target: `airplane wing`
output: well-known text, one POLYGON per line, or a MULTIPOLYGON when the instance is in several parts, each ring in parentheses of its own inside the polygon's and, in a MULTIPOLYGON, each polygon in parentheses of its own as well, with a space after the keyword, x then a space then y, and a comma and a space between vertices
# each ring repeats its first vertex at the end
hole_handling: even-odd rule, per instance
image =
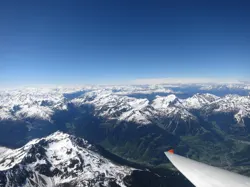
POLYGON ((192 160, 185 157, 174 154, 173 150, 169 150, 171 151, 165 152, 165 154, 175 167, 191 182, 197 187, 250 187, 250 178, 218 168, 192 160))

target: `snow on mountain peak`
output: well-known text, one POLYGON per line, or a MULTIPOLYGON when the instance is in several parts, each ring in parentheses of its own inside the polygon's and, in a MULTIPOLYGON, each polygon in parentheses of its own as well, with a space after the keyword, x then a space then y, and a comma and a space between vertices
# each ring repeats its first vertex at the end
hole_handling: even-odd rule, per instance
POLYGON ((250 98, 247 96, 243 96, 235 95, 229 94, 231 95, 226 95, 226 96, 214 102, 215 105, 217 106, 215 110, 213 111, 218 112, 234 112, 235 114, 235 119, 240 123, 244 117, 250 117, 250 98))
POLYGON ((184 102, 183 101, 179 99, 174 95, 173 94, 163 97, 157 96, 156 99, 153 100, 152 106, 156 111, 155 110, 155 115, 164 116, 170 118, 176 118, 177 116, 181 119, 185 121, 190 120, 194 120, 196 119, 185 107, 182 102, 184 102))
POLYGON ((188 108, 195 109, 199 109, 204 106, 209 104, 219 99, 221 97, 214 96, 216 95, 205 93, 207 94, 198 94, 200 93, 193 95, 192 97, 188 98, 185 100, 184 100, 183 104, 188 108))
POLYGON ((35 183, 41 186, 55 186, 59 184, 74 182, 80 185, 90 185, 90 183, 102 183, 103 186, 108 186, 109 181, 115 181, 118 185, 124 186, 123 182, 123 178, 131 173, 133 170, 127 167, 116 165, 92 150, 91 149, 91 145, 85 140, 59 132, 57 132, 47 137, 33 140, 21 148, 7 151, 0 155, 0 171, 5 172, 7 177, 7 186, 31 186, 35 183), (16 181, 12 180, 17 171, 27 178, 25 184, 15 184, 16 181), (31 177, 27 172, 37 177, 31 177))
POLYGON ((59 93, 53 90, 46 91, 42 90, 32 89, 26 89, 22 90, 16 90, 9 92, 0 92, 0 119, 14 119, 37 118, 41 119, 50 120, 51 115, 53 114, 55 110, 64 110, 68 107, 65 104, 64 98, 62 93, 59 93))
POLYGON ((152 105, 155 109, 168 108, 170 104, 175 102, 179 102, 177 97, 174 95, 172 94, 164 97, 160 96, 156 96, 156 99, 153 100, 153 104, 152 105))
POLYGON ((209 93, 203 94, 198 93, 186 99, 180 99, 175 95, 173 91, 169 90, 164 86, 155 85, 153 86, 128 86, 92 87, 69 89, 64 88, 46 89, 29 89, 5 91, 0 92, 0 119, 7 119, 16 120, 21 119, 34 118, 46 120, 50 120, 56 110, 67 110, 68 104, 74 104, 75 106, 88 105, 93 105, 95 110, 95 115, 105 118, 112 119, 116 119, 124 121, 129 121, 141 124, 147 124, 151 123, 155 116, 173 116, 178 115, 184 119, 195 119, 191 112, 192 109, 201 109, 204 107, 212 108, 211 112, 233 112, 236 114, 241 111, 235 118, 239 119, 239 115, 242 118, 250 114, 250 107, 249 102, 250 98, 246 96, 231 95, 227 95, 223 97, 219 97, 209 93), (136 98, 137 93, 143 94, 154 93, 158 93, 158 91, 167 96, 157 96, 152 100, 146 98, 136 98), (68 97, 71 93, 73 97, 68 97), (134 93, 134 97, 130 96, 134 93))

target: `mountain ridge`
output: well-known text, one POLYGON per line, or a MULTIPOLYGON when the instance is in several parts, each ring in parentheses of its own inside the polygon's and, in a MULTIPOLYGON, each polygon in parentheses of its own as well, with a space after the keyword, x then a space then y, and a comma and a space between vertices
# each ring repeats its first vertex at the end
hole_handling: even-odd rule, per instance
MULTIPOLYGON (((184 121, 195 120, 196 116, 190 111, 205 108, 209 111, 216 113, 217 112, 227 113, 228 112, 233 112, 237 121, 241 124, 245 123, 243 117, 250 117, 250 100, 249 96, 227 95, 220 97, 208 93, 204 94, 196 94, 185 99, 181 99, 168 90, 168 96, 156 96, 151 102, 147 98, 141 99, 121 94, 113 89, 101 89, 87 90, 82 96, 78 96, 74 98, 68 99, 63 95, 68 91, 56 91, 54 90, 50 91, 37 92, 37 89, 33 92, 20 90, 12 92, 4 92, 0 93, 0 118, 3 120, 21 120, 29 118, 35 118, 50 121, 53 114, 58 110, 68 110, 68 104, 72 104, 79 106, 86 104, 93 105, 95 108, 95 112, 97 116, 105 117, 111 119, 116 119, 124 121, 130 121, 142 124, 150 124, 156 115, 167 117, 172 117, 179 115, 184 121)), ((72 92, 73 95, 76 92, 72 92)))
POLYGON ((10 187, 11 186, 58 186, 59 184, 70 183, 76 183, 79 185, 85 185, 90 186, 94 184, 102 184, 107 187, 110 182, 115 183, 120 186, 125 186, 123 179, 126 176, 132 173, 133 169, 128 167, 115 165, 97 153, 91 150, 91 145, 84 140, 58 131, 47 137, 39 139, 34 139, 21 148, 13 150, 9 150, 0 156, 0 171, 5 174, 5 185, 10 187), (23 176, 23 180, 19 181, 17 179, 21 176, 23 176))
POLYGON ((171 171, 149 170, 144 167, 137 164, 128 163, 140 168, 138 169, 125 165, 128 161, 122 161, 122 164, 116 163, 122 159, 113 155, 102 148, 89 144, 86 140, 58 131, 48 136, 32 140, 22 147, 17 149, 1 149, 4 154, 0 154, 0 187, 14 187, 18 186, 29 187, 75 187, 79 186, 98 187, 156 187, 183 186, 183 185, 192 187, 193 185, 177 172, 171 171), (113 162, 113 157, 116 162, 113 162))

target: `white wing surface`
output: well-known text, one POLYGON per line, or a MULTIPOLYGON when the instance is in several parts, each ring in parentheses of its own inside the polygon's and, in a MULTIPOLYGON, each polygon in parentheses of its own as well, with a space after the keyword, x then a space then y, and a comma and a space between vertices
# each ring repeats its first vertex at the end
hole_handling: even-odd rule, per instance
POLYGON ((172 150, 168 151, 170 152, 165 152, 165 154, 175 167, 191 182, 197 187, 250 187, 250 178, 249 178, 245 176, 234 173, 215 167, 205 164, 189 159, 185 157, 174 154, 172 150))

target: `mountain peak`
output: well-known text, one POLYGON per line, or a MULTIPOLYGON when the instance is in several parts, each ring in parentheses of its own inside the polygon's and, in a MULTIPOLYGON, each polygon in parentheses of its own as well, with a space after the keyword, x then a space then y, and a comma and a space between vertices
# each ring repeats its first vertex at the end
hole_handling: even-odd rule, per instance
POLYGON ((153 104, 154 108, 158 108, 156 109, 162 108, 166 108, 170 106, 171 104, 175 104, 175 103, 179 102, 179 99, 173 94, 171 94, 167 96, 156 96, 156 98, 157 99, 153 100, 153 104))
POLYGON ((118 185, 123 185, 123 178, 131 173, 131 169, 124 166, 119 166, 114 164, 97 153, 93 151, 92 146, 83 139, 72 136, 58 131, 44 138, 33 140, 21 148, 7 151, 0 155, 0 174, 4 171, 8 185, 9 186, 32 186, 32 184, 39 184, 39 186, 55 186, 59 184, 73 182, 79 185, 84 185, 101 183, 105 186, 111 181, 115 181, 118 185), (21 175, 26 179, 26 183, 19 183, 13 178, 18 177, 17 174, 21 175))
POLYGON ((186 99, 183 103, 185 106, 185 107, 193 109, 199 109, 206 105, 208 105, 220 99, 221 98, 212 94, 207 93, 203 94, 198 93, 196 94, 191 97, 186 99))

